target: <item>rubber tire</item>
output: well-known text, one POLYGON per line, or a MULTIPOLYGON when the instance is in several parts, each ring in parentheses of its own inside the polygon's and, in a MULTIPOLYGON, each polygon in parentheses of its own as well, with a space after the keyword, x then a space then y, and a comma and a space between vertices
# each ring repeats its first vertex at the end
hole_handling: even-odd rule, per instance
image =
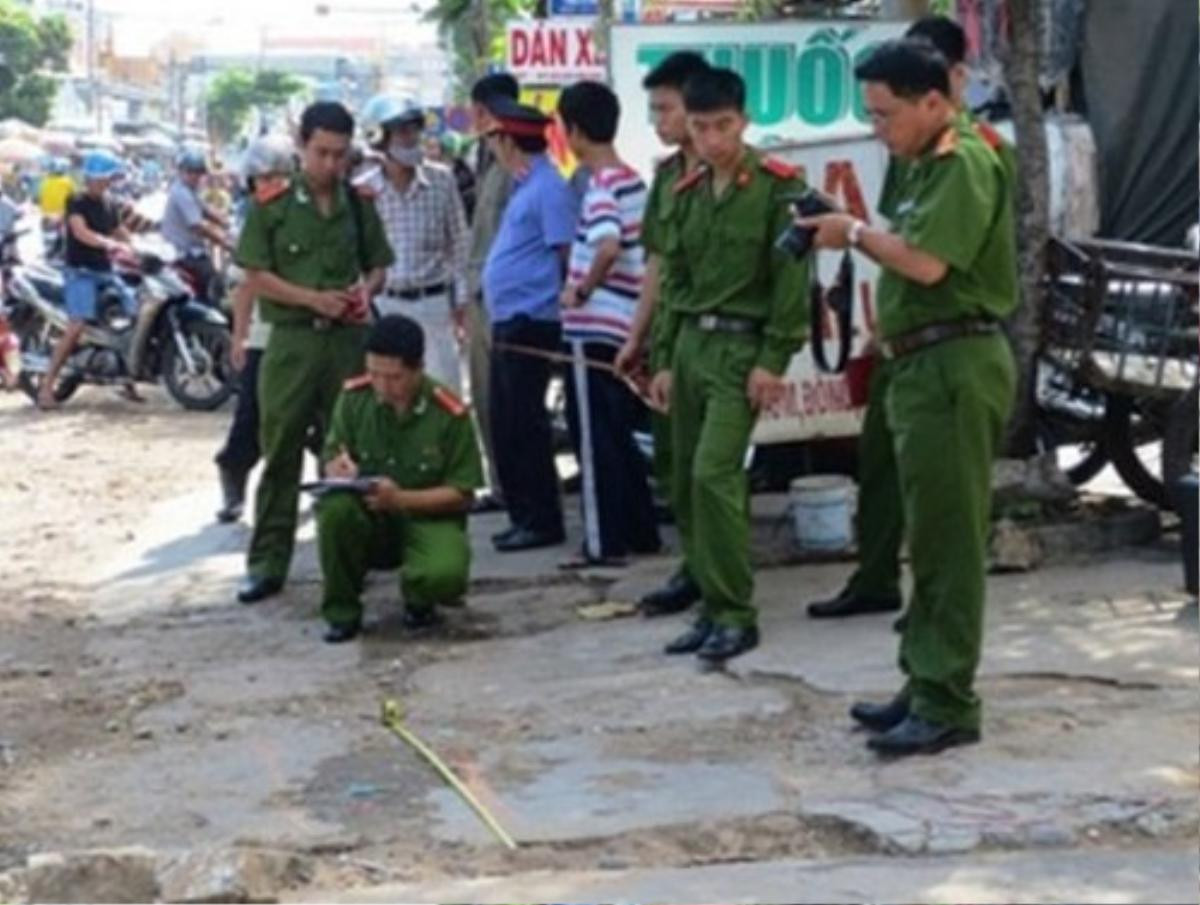
MULTIPOLYGON (((199 398, 188 395, 176 380, 176 371, 184 367, 177 345, 171 340, 166 345, 163 357, 162 372, 165 385, 171 397, 185 409, 192 411, 211 411, 220 407, 234 394, 236 387, 232 365, 226 360, 225 369, 228 377, 217 392, 207 397, 199 398)), ((223 339, 227 356, 232 343, 230 331, 227 327, 205 322, 183 325, 181 329, 186 337, 195 334, 211 334, 223 339)))
POLYGON ((1195 386, 1178 400, 1172 408, 1163 443, 1163 484, 1169 495, 1173 493, 1178 481, 1190 472, 1194 466, 1200 435, 1200 391, 1195 386))
POLYGON ((1104 434, 1104 421, 1098 419, 1095 423, 1078 421, 1073 424, 1062 424, 1063 418, 1039 409, 1038 416, 1037 430, 1042 448, 1047 450, 1078 441, 1079 437, 1075 435, 1089 426, 1100 435, 1088 454, 1073 466, 1062 471, 1074 486, 1081 486, 1091 481, 1109 464, 1110 459, 1104 434))
MULTIPOLYGON (((1137 408, 1132 397, 1121 395, 1109 395, 1106 406, 1105 425, 1109 454, 1115 468, 1128 488, 1141 499, 1162 509, 1169 510, 1173 507, 1169 494, 1160 474, 1156 475, 1147 468, 1137 454, 1137 446, 1146 440, 1145 427, 1135 436, 1134 415, 1137 408)), ((1165 429, 1155 432, 1160 436, 1165 433, 1165 429)))
MULTIPOLYGON (((54 399, 60 404, 65 402, 72 397, 83 383, 83 378, 78 374, 60 378, 54 392, 54 399)), ((40 380, 35 381, 30 372, 22 369, 18 377, 17 384, 36 406, 40 390, 40 380)), ((30 336, 29 328, 40 326, 40 322, 28 324, 19 334, 20 351, 25 351, 26 343, 30 336)), ((47 355, 52 354, 53 348, 47 350, 47 355)))

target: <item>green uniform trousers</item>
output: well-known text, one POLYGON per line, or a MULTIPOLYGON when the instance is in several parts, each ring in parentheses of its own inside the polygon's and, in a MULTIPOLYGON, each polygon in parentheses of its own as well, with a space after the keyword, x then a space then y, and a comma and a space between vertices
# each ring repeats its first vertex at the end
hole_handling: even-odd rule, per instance
POLYGON ((859 553, 859 566, 847 586, 853 593, 871 597, 900 596, 900 550, 904 533, 903 505, 892 433, 888 425, 886 400, 895 364, 880 357, 876 360, 871 374, 867 407, 858 444, 858 480, 859 484, 857 526, 859 553))
POLYGON ((321 615, 332 625, 360 623, 362 614, 361 595, 366 574, 372 569, 389 570, 400 568, 401 593, 407 608, 426 611, 438 604, 458 600, 467 591, 471 552, 464 516, 424 517, 371 513, 358 495, 334 494, 322 499, 317 508, 318 544, 324 583, 321 615))
POLYGON ((999 335, 957 339, 895 361, 886 400, 887 422, 892 432, 914 583, 907 627, 901 643, 900 666, 908 678, 907 690, 913 713, 938 724, 976 730, 980 722, 980 702, 972 687, 981 654, 987 543, 990 525, 992 465, 1015 395, 1015 366, 1006 337, 999 335))
POLYGON ((717 624, 735 628, 754 626, 758 615, 752 603, 753 581, 750 559, 749 486, 744 461, 757 415, 751 408, 746 393, 747 380, 757 357, 760 340, 757 336, 705 332, 689 321, 682 326, 674 347, 671 410, 673 472, 672 491, 676 508, 676 520, 683 541, 685 568, 703 592, 703 615, 717 624))
POLYGON ((254 529, 248 555, 248 574, 259 577, 285 581, 293 554, 306 432, 314 422, 326 431, 343 381, 362 372, 365 327, 337 326, 318 331, 307 325, 276 324, 260 365, 258 389, 260 412, 260 440, 265 465, 257 490, 254 529))

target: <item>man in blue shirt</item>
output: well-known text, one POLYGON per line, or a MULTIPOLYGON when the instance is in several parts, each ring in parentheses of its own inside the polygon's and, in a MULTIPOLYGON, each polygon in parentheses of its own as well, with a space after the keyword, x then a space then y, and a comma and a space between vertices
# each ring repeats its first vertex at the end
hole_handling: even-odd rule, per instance
POLYGON ((485 138, 498 163, 514 176, 514 187, 484 267, 482 283, 493 340, 490 413, 498 471, 505 493, 511 526, 493 539, 497 551, 508 552, 555 545, 564 541, 563 518, 553 454, 550 419, 544 403, 551 372, 551 359, 537 356, 537 349, 556 354, 562 345, 558 303, 576 222, 577 200, 545 152, 547 119, 540 111, 499 96, 488 106, 496 122, 485 138))
POLYGON ((232 252, 232 246, 224 231, 228 224, 225 218, 200 200, 199 189, 207 173, 207 162, 202 152, 188 150, 180 157, 178 178, 170 187, 161 227, 162 235, 174 248, 179 258, 179 264, 191 275, 199 295, 215 303, 221 300, 212 297, 216 270, 208 248, 210 242, 232 252))

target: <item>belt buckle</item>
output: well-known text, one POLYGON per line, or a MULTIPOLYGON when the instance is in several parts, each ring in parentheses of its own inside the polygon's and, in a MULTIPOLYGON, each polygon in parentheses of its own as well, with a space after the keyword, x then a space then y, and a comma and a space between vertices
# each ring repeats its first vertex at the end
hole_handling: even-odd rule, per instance
POLYGON ((890 361, 895 358, 895 346, 889 341, 884 340, 879 343, 878 347, 881 355, 885 360, 890 361))
POLYGON ((331 319, 323 317, 317 317, 313 319, 312 327, 315 331, 322 332, 331 329, 333 322, 331 319))
POLYGON ((703 314, 698 319, 698 325, 701 330, 708 332, 715 331, 719 325, 719 320, 717 316, 712 314, 703 314))

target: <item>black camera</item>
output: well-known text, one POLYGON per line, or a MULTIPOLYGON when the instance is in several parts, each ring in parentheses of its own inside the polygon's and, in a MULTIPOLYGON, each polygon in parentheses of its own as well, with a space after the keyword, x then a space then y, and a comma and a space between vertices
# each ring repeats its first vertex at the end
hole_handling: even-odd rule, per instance
MULTIPOLYGON (((776 238, 775 247, 797 259, 801 259, 810 253, 815 233, 814 228, 802 227, 792 223, 776 238)), ((783 200, 790 204, 795 214, 802 217, 810 217, 834 212, 838 209, 823 195, 812 189, 808 189, 802 193, 785 196, 783 200)))

